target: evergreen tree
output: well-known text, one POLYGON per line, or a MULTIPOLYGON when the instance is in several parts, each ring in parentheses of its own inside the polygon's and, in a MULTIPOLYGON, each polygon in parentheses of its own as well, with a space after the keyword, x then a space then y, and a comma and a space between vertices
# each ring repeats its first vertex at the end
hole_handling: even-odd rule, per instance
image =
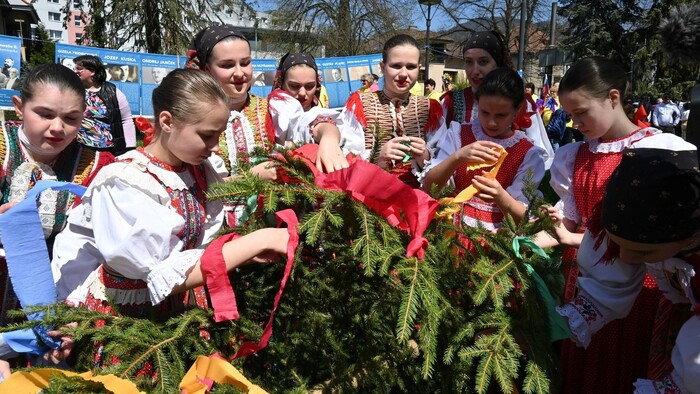
POLYGON ((55 58, 55 44, 50 39, 47 31, 43 24, 38 24, 36 31, 36 39, 32 41, 28 52, 28 56, 30 67, 33 67, 40 64, 53 63, 55 58))
MULTIPOLYGON (((546 287, 560 289, 562 280, 557 264, 530 251, 524 237, 552 224, 546 219, 516 223, 508 216, 500 232, 454 226, 449 201, 423 234, 429 244, 422 259, 405 255, 412 236, 345 192, 318 188, 308 164, 284 151, 281 158, 274 159, 289 182, 283 185, 266 182, 245 171, 240 179, 210 187, 209 197, 233 203, 248 201, 250 196, 259 196, 245 226, 235 230, 244 233, 272 225, 268 214, 291 207, 300 215, 300 243, 292 272, 274 320, 274 331, 268 347, 234 363, 251 381, 272 392, 337 391, 444 393, 461 392, 485 393, 494 390, 502 392, 546 393, 554 391, 555 352, 550 342, 550 321, 542 315, 551 305, 545 303, 546 287)), ((105 342, 105 352, 119 356, 121 363, 101 371, 135 379, 134 372, 148 360, 161 372, 157 384, 137 379, 142 388, 155 392, 171 392, 195 356, 217 352, 229 357, 242 341, 259 339, 284 270, 284 265, 239 267, 231 276, 241 320, 214 324, 210 312, 195 310, 164 322, 111 316, 59 304, 51 307, 42 324, 55 327, 77 320, 81 325, 70 331, 80 343, 75 369, 79 371, 92 368, 89 342, 105 342), (211 338, 205 341, 199 334, 200 327, 210 332, 211 338), (97 320, 105 320, 105 328, 94 329, 97 320)), ((532 187, 527 190, 534 200, 527 215, 538 215, 540 203, 532 187)), ((24 327, 37 323, 27 322, 10 328, 24 327)))
POLYGON ((568 22, 561 44, 563 48, 574 53, 577 58, 598 55, 610 58, 618 61, 624 65, 629 66, 630 53, 634 53, 635 43, 630 40, 632 31, 636 29, 642 16, 642 11, 636 0, 618 0, 614 1, 596 0, 591 1, 573 0, 562 0, 559 12, 568 22))
POLYGON ((563 31, 562 48, 573 52, 576 58, 594 55, 604 56, 617 61, 629 71, 632 88, 631 94, 637 97, 648 92, 656 96, 662 93, 670 93, 679 98, 687 98, 689 88, 694 85, 696 76, 700 74, 700 64, 679 64, 663 52, 661 38, 658 34, 658 27, 675 5, 691 2, 684 0, 653 0, 643 4, 633 0, 601 1, 563 0, 560 15, 566 18, 566 27, 563 31))

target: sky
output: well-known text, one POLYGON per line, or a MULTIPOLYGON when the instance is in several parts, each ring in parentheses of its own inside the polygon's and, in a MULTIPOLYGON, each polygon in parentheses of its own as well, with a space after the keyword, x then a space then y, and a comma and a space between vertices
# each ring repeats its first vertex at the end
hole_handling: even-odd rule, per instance
MULTIPOLYGON (((431 31, 437 31, 450 28, 454 26, 454 21, 450 18, 442 11, 436 7, 431 7, 431 31)), ((416 5, 413 15, 413 23, 418 30, 425 30, 426 24, 427 7, 416 5)))

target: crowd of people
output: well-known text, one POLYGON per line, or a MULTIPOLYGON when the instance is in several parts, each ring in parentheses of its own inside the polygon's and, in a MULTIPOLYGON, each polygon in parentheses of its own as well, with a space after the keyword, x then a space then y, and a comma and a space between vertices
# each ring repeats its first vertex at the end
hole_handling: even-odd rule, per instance
MULTIPOLYGON (((144 147, 136 147, 136 133, 124 95, 107 80, 105 67, 96 56, 73 58, 75 72, 57 64, 38 65, 24 79, 14 103, 20 122, 4 122, 1 147, 3 156, 0 216, 8 213, 41 178, 88 186, 78 203, 65 192, 44 191, 38 201, 59 301, 103 312, 140 316, 176 314, 190 306, 208 306, 200 260, 205 249, 222 227, 240 225, 245 219, 242 206, 230 206, 206 198, 208 186, 241 177, 240 160, 249 160, 253 175, 270 182, 283 182, 273 162, 251 156, 259 149, 269 153, 284 147, 319 144, 315 166, 324 173, 348 169, 348 153, 379 165, 408 185, 430 192, 452 184, 455 193, 475 187, 475 196, 462 204, 456 224, 498 230, 506 214, 525 221, 528 200, 523 191, 526 182, 541 183, 548 170, 559 202, 546 210, 555 222, 553 232, 536 234, 534 241, 542 247, 566 246, 559 314, 566 319, 573 335, 559 343, 562 393, 589 392, 696 392, 700 386, 700 282, 694 274, 700 270, 700 177, 696 148, 668 128, 682 122, 682 113, 666 99, 651 111, 651 126, 630 118, 626 104, 629 85, 625 71, 613 61, 598 57, 585 58, 572 65, 539 110, 533 88, 511 68, 503 39, 491 31, 475 32, 466 42, 463 55, 469 87, 428 97, 411 93, 419 77, 421 46, 409 35, 396 35, 385 42, 380 63, 383 87, 372 74, 363 75, 363 89, 352 94, 340 112, 323 106, 319 70, 312 54, 290 53, 280 58, 271 93, 267 98, 248 93, 254 82, 250 43, 232 26, 222 25, 204 29, 193 38, 186 67, 168 72, 153 92, 154 124, 140 126, 145 132, 144 147), (487 176, 485 170, 498 166, 495 176, 487 176), (550 125, 564 126, 561 137, 550 125)), ((270 227, 224 243, 222 253, 227 271, 248 263, 266 264, 287 253, 288 231, 270 227)), ((22 351, 11 334, 0 334, 0 373, 8 378, 10 361, 22 351)), ((59 363, 75 348, 70 338, 55 332, 48 333, 62 344, 55 349, 37 348, 32 352, 59 363)), ((2 316, 18 306, 6 268, 0 275, 2 316)), ((95 345, 96 367, 118 362, 95 345)), ((425 82, 434 90, 435 80, 425 82)))

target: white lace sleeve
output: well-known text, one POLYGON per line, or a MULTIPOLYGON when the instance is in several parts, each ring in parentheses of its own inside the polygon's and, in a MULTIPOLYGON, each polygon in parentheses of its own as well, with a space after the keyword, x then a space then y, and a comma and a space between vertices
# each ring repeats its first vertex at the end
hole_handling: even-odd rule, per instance
POLYGON ((339 128, 341 135, 341 145, 345 153, 351 153, 362 156, 366 161, 369 157, 369 151, 365 152, 365 133, 364 128, 355 113, 357 113, 365 110, 361 107, 361 102, 358 98, 357 100, 349 100, 339 115, 339 119, 340 123, 339 128))
POLYGON ((196 249, 181 251, 183 244, 177 235, 184 225, 184 219, 175 210, 155 201, 151 197, 116 179, 111 183, 98 187, 93 194, 91 202, 92 208, 92 223, 96 246, 104 258, 107 266, 118 273, 128 278, 144 280, 148 285, 151 303, 155 305, 169 295, 175 286, 183 283, 189 270, 193 267, 203 253, 203 249, 196 249))
POLYGON ((556 205, 566 218, 578 223, 581 221, 581 216, 577 208, 572 184, 575 161, 578 150, 582 142, 576 142, 564 146, 558 149, 550 169, 551 177, 550 184, 561 200, 556 205))
POLYGON ((217 174, 223 178, 229 176, 229 172, 225 164, 224 158, 223 158, 216 154, 212 154, 208 159, 217 174))
POLYGON ((654 278, 658 285, 659 289, 667 299, 674 303, 689 303, 694 306, 697 303, 691 287, 691 278, 696 275, 693 266, 678 258, 671 258, 660 262, 646 264, 648 273, 654 278), (670 282, 672 277, 674 285, 670 282))
POLYGON ((577 260, 581 275, 578 280, 579 295, 566 305, 557 308, 558 313, 567 318, 573 335, 572 339, 582 346, 587 348, 592 336, 610 321, 627 317, 641 289, 646 271, 644 264, 629 264, 616 260, 608 264, 599 262, 606 249, 607 239, 603 241, 602 246, 596 250, 594 246, 595 241, 587 230, 578 251, 577 260))
POLYGON ((692 394, 696 394, 700 393, 700 317, 694 315, 683 324, 676 340, 676 344, 673 349, 672 354, 672 362, 674 369, 672 376, 674 380, 683 391, 692 394))

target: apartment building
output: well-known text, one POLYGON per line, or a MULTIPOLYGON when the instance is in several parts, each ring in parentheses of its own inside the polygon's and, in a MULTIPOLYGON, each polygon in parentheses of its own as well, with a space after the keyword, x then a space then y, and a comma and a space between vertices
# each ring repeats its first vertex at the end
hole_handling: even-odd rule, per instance
POLYGON ((81 44, 86 18, 82 17, 82 12, 79 11, 81 0, 71 0, 70 6, 71 10, 68 16, 63 12, 66 5, 66 0, 35 0, 33 4, 40 21, 49 34, 49 38, 57 42, 69 44, 81 44), (66 26, 64 28, 64 21, 66 26))

